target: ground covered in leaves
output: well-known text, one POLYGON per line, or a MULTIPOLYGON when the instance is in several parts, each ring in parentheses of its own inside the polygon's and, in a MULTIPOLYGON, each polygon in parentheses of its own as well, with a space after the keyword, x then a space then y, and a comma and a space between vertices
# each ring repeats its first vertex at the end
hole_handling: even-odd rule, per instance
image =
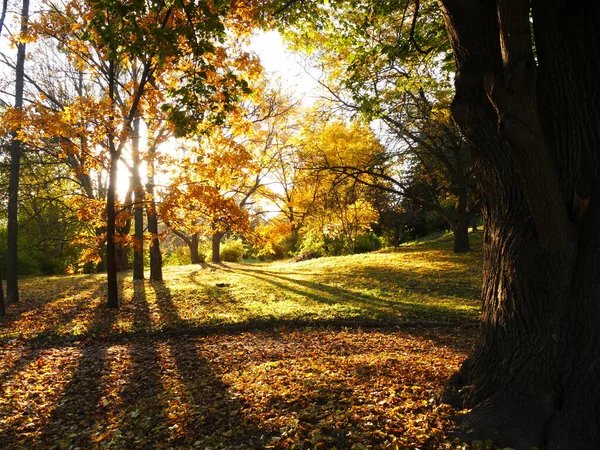
POLYGON ((104 308, 104 278, 100 276, 37 278, 22 282, 22 303, 9 307, 9 316, 0 323, 0 449, 153 448, 222 448, 453 449, 466 448, 449 434, 451 409, 434 401, 437 393, 468 353, 474 334, 481 254, 452 255, 445 240, 391 252, 295 263, 260 265, 233 264, 196 266, 167 269, 165 283, 131 282, 129 273, 122 276, 120 290, 122 306, 117 313, 104 308))
POLYGON ((2 390, 0 398, 0 448, 241 448, 327 448, 350 449, 379 448, 419 448, 428 449, 463 448, 443 433, 449 425, 450 408, 436 404, 434 396, 465 356, 470 344, 469 333, 463 329, 417 329, 384 332, 378 331, 306 329, 295 331, 284 330, 205 337, 179 337, 161 340, 139 337, 121 342, 80 343, 76 345, 46 347, 17 342, 3 345, 4 363, 0 371, 2 390))

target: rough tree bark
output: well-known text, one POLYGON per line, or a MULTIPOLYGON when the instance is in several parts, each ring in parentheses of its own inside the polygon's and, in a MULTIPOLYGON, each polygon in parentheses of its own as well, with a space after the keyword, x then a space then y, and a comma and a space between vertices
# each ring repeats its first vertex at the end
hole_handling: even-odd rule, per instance
MULTIPOLYGON (((18 200, 22 143, 15 132, 12 138, 10 149, 10 165, 8 194, 7 217, 7 295, 6 299, 7 303, 17 303, 19 300, 18 281, 18 259, 17 255, 18 251, 17 239, 18 233, 18 200)), ((15 90, 15 108, 19 109, 23 107, 24 84, 25 73, 24 67, 26 52, 26 42, 20 42, 17 47, 16 77, 15 90)), ((28 28, 29 0, 23 0, 22 4, 21 21, 21 33, 26 34, 28 28)))
POLYGON ((529 0, 441 0, 457 66, 452 114, 473 147, 476 174, 482 196, 482 210, 485 224, 481 332, 475 348, 445 391, 444 400, 472 410, 462 418, 472 438, 492 439, 497 444, 518 449, 600 449, 600 365, 600 215, 600 50, 599 6, 597 2, 533 1, 533 16, 537 62, 533 58, 529 0))

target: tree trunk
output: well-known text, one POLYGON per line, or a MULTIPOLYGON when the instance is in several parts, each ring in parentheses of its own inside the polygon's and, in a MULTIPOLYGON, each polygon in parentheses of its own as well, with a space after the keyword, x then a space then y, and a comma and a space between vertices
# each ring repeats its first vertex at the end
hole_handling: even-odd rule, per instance
POLYGON ((600 71, 598 3, 568 4, 562 0, 532 2, 538 64, 533 60, 528 1, 441 0, 458 68, 452 114, 473 147, 476 173, 482 198, 482 212, 485 223, 481 331, 475 349, 446 389, 444 400, 472 410, 463 417, 463 425, 471 431, 471 439, 492 439, 497 445, 530 450, 533 446, 546 449, 600 449, 600 421, 598 413, 600 368, 596 363, 600 357, 600 201, 600 104, 597 100, 600 71))
MULTIPOLYGON (((129 189, 125 195, 123 208, 119 208, 118 212, 115 216, 115 221, 119 223, 118 216, 120 214, 126 214, 127 216, 124 225, 119 226, 115 225, 116 236, 127 236, 130 234, 132 222, 131 215, 133 204, 134 183, 130 177, 129 189)), ((115 245, 117 272, 128 270, 130 268, 129 263, 129 248, 123 240, 117 239, 115 245)), ((115 196, 117 194, 115 190, 115 196)))
MULTIPOLYGON (((151 213, 149 210, 148 215, 148 230, 152 237, 150 247, 150 280, 155 281, 163 281, 162 268, 162 256, 160 248, 160 241, 158 235, 158 221, 156 213, 151 213)), ((152 200, 151 205, 153 211, 157 210, 154 201, 152 200)))
POLYGON ((149 162, 147 184, 146 188, 150 198, 150 203, 147 209, 148 230, 151 235, 150 254, 150 280, 155 281, 163 281, 162 268, 162 256, 160 248, 160 241, 158 235, 158 218, 154 193, 154 160, 156 152, 156 147, 152 145, 149 151, 150 155, 149 162))
POLYGON ((111 151, 109 175, 109 185, 107 195, 107 211, 106 258, 108 289, 107 306, 110 308, 118 308, 119 304, 117 278, 117 260, 115 236, 116 234, 116 222, 115 199, 117 179, 117 164, 120 157, 115 152, 111 151))
POLYGON ((465 181, 460 186, 457 203, 456 214, 456 224, 453 230, 454 238, 454 253, 462 253, 470 251, 470 245, 468 231, 469 224, 471 219, 471 214, 467 213, 468 192, 465 181))
POLYGON ((0 317, 5 317, 6 315, 5 302, 4 297, 4 293, 1 276, 0 278, 0 317))
MULTIPOLYGON (((115 147, 115 137, 113 133, 109 131, 108 139, 108 143, 110 155, 109 182, 107 193, 107 226, 106 237, 107 295, 107 307, 117 309, 119 306, 117 271, 116 248, 116 218, 115 203, 118 168, 118 163, 120 156, 120 152, 115 147)), ((110 100, 114 105, 115 97, 115 64, 113 60, 110 60, 108 69, 109 95, 110 100)), ((111 123, 115 117, 111 117, 111 123)))
MULTIPOLYGON (((20 170, 20 164, 22 147, 22 143, 17 137, 16 132, 12 138, 10 149, 10 169, 8 194, 7 217, 8 221, 7 226, 7 303, 16 303, 19 301, 18 278, 18 201, 20 170)), ((15 109, 19 109, 23 107, 24 84, 24 67, 26 52, 26 46, 25 42, 20 42, 17 47, 16 79, 15 90, 15 109)), ((26 34, 28 27, 29 0, 23 0, 22 4, 21 21, 21 33, 26 34)))
POLYGON ((191 262, 193 264, 200 264, 204 261, 201 261, 199 254, 199 238, 198 234, 193 234, 191 238, 189 248, 190 248, 191 262))
POLYGON ((453 231, 453 249, 455 253, 462 253, 470 251, 470 244, 468 231, 469 229, 470 218, 467 214, 462 214, 458 215, 456 226, 453 231))
POLYGON ((144 280, 144 238, 143 234, 144 230, 143 213, 144 190, 141 182, 140 169, 139 140, 140 142, 140 118, 136 117, 133 122, 132 133, 132 183, 134 198, 134 249, 133 280, 144 280))
POLYGON ((215 231, 212 237, 212 257, 211 261, 214 263, 219 263, 221 262, 220 255, 220 248, 221 240, 225 233, 220 231, 215 231))

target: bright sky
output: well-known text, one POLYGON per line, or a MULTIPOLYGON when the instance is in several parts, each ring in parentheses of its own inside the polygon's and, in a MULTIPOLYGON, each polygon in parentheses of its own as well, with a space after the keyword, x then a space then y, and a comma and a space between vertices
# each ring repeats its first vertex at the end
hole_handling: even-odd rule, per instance
POLYGON ((266 72, 273 74, 276 78, 280 79, 283 87, 292 91, 294 98, 298 100, 302 99, 305 106, 309 106, 315 101, 318 96, 319 85, 313 77, 318 77, 318 73, 314 70, 305 70, 301 56, 291 51, 287 50, 280 34, 276 31, 269 31, 267 32, 257 31, 251 41, 250 49, 257 53, 266 72))

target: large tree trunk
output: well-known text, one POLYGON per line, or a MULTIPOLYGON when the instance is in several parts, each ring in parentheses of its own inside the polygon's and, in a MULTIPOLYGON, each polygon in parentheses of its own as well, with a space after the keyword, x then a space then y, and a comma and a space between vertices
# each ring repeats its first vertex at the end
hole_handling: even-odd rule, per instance
MULTIPOLYGON (((8 196, 7 215, 8 220, 7 227, 7 303, 15 303, 19 301, 18 282, 18 246, 17 242, 18 232, 18 201, 20 170, 20 164, 22 148, 22 142, 17 137, 16 132, 12 138, 10 149, 10 166, 8 196)), ((24 67, 26 52, 26 46, 25 42, 20 42, 17 47, 16 79, 15 90, 15 108, 19 109, 23 107, 24 84, 24 67)), ((21 33, 26 34, 28 27, 29 0, 23 0, 21 16, 21 33)))
POLYGON ((567 3, 562 0, 535 1, 534 18, 539 65, 533 60, 528 1, 441 0, 457 64, 456 95, 451 111, 475 150, 475 167, 482 198, 482 209, 485 225, 481 333, 474 350, 446 390, 445 399, 462 407, 473 408, 463 419, 473 438, 492 439, 498 445, 530 450, 534 446, 547 449, 600 449, 599 404, 600 310, 600 169, 600 103, 598 99, 600 71, 598 5, 567 3))
POLYGON ((211 261, 214 263, 219 263, 221 262, 220 255, 220 248, 221 240, 223 237, 225 233, 220 231, 215 231, 212 237, 212 256, 211 261))

